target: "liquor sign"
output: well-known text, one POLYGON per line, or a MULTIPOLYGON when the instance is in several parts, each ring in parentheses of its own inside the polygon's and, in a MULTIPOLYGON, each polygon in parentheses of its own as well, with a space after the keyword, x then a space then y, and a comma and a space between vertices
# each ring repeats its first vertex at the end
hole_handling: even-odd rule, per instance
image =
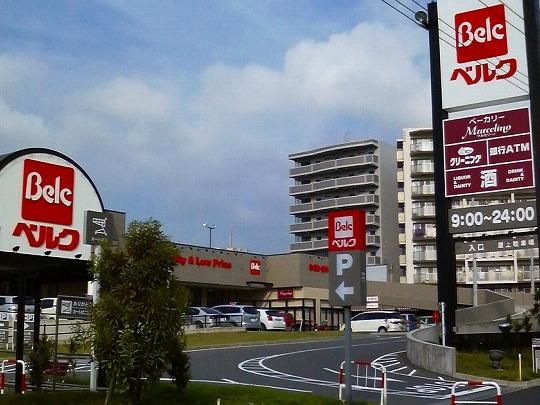
POLYGON ((329 304, 335 306, 342 306, 365 305, 367 293, 366 274, 366 263, 365 252, 366 246, 365 211, 355 209, 353 210, 336 211, 328 213, 328 239, 329 261, 329 304))
POLYGON ((86 210, 103 211, 102 202, 92 181, 77 164, 60 153, 46 149, 25 149, 2 157, 0 161, 0 245, 0 251, 55 257, 89 260, 91 247, 83 243, 86 210))
POLYGON ((450 197, 474 194, 514 190, 534 187, 535 183, 534 177, 533 150, 528 107, 513 110, 499 111, 443 121, 443 131, 444 143, 446 196, 450 197))
POLYGON ((523 7, 522 0, 485 0, 481 2, 474 0, 438 0, 437 5, 439 24, 439 36, 442 94, 442 108, 448 111, 455 111, 491 105, 505 101, 525 100, 529 95, 523 7))

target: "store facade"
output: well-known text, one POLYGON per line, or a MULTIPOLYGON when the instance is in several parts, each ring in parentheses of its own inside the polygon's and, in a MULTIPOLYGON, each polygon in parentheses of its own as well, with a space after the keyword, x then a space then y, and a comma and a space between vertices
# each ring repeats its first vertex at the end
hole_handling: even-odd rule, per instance
POLYGON ((191 306, 210 306, 233 303, 241 303, 287 311, 293 315, 298 323, 302 322, 308 329, 326 323, 331 328, 338 328, 343 321, 343 313, 341 307, 331 307, 328 303, 328 265, 326 257, 299 253, 293 253, 274 255, 259 255, 247 252, 207 248, 183 244, 177 244, 180 254, 176 259, 175 275, 177 279, 189 288, 192 297, 191 306))

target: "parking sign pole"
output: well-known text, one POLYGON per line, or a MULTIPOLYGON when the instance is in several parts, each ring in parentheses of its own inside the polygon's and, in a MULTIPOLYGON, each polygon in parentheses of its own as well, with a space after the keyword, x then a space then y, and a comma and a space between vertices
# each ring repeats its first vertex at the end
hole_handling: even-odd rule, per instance
POLYGON ((351 331, 351 306, 344 306, 344 321, 345 325, 344 334, 344 356, 345 364, 344 362, 345 386, 345 400, 348 404, 352 403, 351 378, 351 348, 352 344, 351 331))

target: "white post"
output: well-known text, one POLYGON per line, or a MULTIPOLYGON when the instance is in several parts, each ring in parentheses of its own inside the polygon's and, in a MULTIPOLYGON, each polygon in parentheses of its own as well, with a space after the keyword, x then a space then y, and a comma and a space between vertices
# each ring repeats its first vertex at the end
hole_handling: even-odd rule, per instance
POLYGON ((442 341, 442 345, 445 346, 446 344, 446 334, 445 315, 445 303, 443 302, 440 303, 441 307, 441 327, 442 341))
POLYGON ((477 253, 473 254, 473 305, 474 307, 478 306, 478 284, 477 265, 476 254, 477 253))
POLYGON ((531 289, 531 293, 534 297, 535 290, 535 286, 534 267, 534 250, 532 247, 530 250, 530 275, 531 279, 530 281, 531 289))
POLYGON ((518 360, 519 366, 519 381, 522 381, 522 368, 521 366, 522 364, 521 359, 522 361, 521 354, 520 352, 518 355, 519 362, 518 360))

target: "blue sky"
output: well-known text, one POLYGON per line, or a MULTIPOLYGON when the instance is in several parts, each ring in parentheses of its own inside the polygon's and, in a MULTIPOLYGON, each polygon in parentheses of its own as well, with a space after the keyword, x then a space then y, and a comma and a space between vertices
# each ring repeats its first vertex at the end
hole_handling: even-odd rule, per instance
MULTIPOLYGON (((26 147, 44 147, 58 150, 78 162, 95 182, 107 208, 125 211, 129 220, 152 217, 162 221, 166 233, 176 242, 207 245, 209 232, 201 224, 214 223, 213 246, 226 248, 232 239, 234 247, 267 254, 285 252, 291 239, 287 226, 294 221, 289 215, 288 154, 348 140, 375 138, 394 145, 404 128, 430 126, 430 95, 427 33, 378 0, 290 1, 223 0, 175 1, 96 0, 92 1, 0 1, 0 154, 26 147)), ((419 8, 411 0, 407 3, 413 9, 419 8)))

